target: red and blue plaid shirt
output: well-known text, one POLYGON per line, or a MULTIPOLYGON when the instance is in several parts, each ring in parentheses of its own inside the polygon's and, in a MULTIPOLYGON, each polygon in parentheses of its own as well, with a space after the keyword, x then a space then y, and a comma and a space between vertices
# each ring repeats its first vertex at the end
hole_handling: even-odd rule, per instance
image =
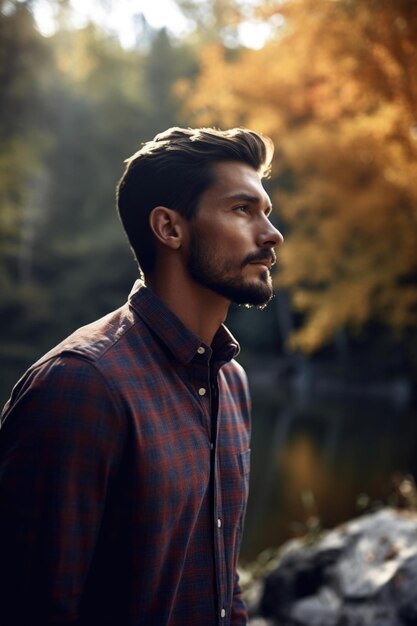
POLYGON ((222 325, 209 348, 186 328, 141 281, 137 282, 127 305, 76 332, 32 366, 16 386, 2 416, 0 435, 0 620, 1 626, 67 624, 94 626, 243 626, 248 620, 240 595, 236 568, 248 491, 250 416, 246 376, 234 359, 239 345, 222 325))

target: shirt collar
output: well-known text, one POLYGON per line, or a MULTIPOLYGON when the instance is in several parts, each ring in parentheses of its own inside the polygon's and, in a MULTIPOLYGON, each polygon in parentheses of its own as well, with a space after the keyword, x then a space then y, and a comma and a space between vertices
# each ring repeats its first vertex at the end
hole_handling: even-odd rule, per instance
POLYGON ((204 347, 204 354, 208 360, 213 355, 215 361, 226 363, 236 356, 240 350, 238 342, 224 325, 220 326, 213 339, 211 347, 205 344, 185 326, 169 308, 139 279, 135 283, 129 295, 129 301, 131 306, 141 318, 164 343, 181 363, 186 364, 190 363, 195 356, 201 356, 197 349, 204 347))

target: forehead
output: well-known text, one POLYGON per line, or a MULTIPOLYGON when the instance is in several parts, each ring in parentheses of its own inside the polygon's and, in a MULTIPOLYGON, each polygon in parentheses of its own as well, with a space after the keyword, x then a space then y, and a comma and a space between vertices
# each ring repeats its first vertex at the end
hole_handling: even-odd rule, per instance
POLYGON ((263 187, 260 177, 256 170, 246 163, 231 161, 221 161, 214 164, 212 167, 214 178, 212 185, 204 192, 202 197, 215 199, 219 201, 228 199, 248 196, 252 197, 259 202, 265 202, 269 204, 270 200, 268 195, 263 187))

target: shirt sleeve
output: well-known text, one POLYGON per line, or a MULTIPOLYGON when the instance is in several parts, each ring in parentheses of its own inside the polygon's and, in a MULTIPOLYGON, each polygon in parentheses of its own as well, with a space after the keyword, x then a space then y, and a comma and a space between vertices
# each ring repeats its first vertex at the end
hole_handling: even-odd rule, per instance
POLYGON ((118 467, 124 440, 124 426, 122 416, 102 375, 93 364, 74 356, 62 356, 46 362, 30 371, 15 388, 11 401, 5 408, 0 436, 0 619, 2 626, 50 624, 72 624, 78 621, 80 600, 93 557, 107 494, 118 467))

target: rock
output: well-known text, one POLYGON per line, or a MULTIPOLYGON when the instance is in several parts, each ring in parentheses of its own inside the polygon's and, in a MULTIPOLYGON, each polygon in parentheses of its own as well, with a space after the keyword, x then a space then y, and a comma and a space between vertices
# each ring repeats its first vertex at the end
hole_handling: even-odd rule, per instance
POLYGON ((352 603, 344 606, 338 621, 334 623, 338 626, 402 626, 402 622, 398 618, 394 607, 390 607, 385 605, 379 606, 369 603, 356 605, 352 603))
POLYGON ((346 598, 353 598, 362 599, 381 593, 386 585, 392 582, 400 567, 404 565, 410 557, 417 555, 417 525, 415 516, 401 515, 390 509, 385 509, 376 514, 367 516, 351 522, 347 530, 350 536, 350 540, 337 566, 336 574, 341 594, 346 598))
POLYGON ((305 626, 332 626, 339 615, 341 602, 339 596, 333 592, 330 588, 324 587, 314 596, 310 596, 295 602, 291 610, 291 618, 294 623, 305 626))
POLYGON ((412 625, 417 624, 417 556, 409 558, 397 571, 396 575, 393 581, 393 600, 398 607, 398 612, 404 623, 412 625))
POLYGON ((249 615, 256 614, 257 607, 259 606, 263 591, 263 584, 261 580, 255 580, 249 585, 245 591, 245 600, 249 613, 249 615))
POLYGON ((284 626, 417 626, 417 514, 387 508, 374 513, 358 518, 324 534, 321 540, 313 546, 308 546, 300 540, 288 542, 280 551, 277 567, 265 577, 262 597, 253 618, 258 616, 270 620, 273 625, 284 626))

